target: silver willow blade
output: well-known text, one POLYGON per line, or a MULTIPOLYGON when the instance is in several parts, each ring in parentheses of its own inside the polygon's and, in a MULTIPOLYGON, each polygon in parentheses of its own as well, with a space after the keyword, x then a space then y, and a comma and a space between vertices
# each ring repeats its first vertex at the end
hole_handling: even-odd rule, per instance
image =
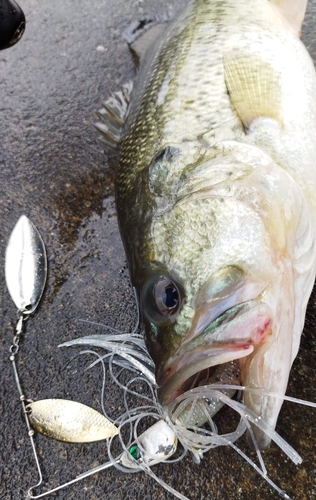
POLYGON ((5 270, 6 284, 12 299, 19 311, 24 314, 31 314, 37 307, 44 289, 47 275, 47 263, 45 247, 42 238, 33 223, 23 214, 18 221, 12 232, 6 249, 5 270))

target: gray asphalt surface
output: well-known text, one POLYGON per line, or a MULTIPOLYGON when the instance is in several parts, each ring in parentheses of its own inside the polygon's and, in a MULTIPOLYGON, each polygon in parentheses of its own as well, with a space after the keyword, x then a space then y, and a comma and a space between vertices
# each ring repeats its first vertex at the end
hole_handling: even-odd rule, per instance
MULTIPOLYGON (((92 125, 95 111, 103 99, 134 75, 134 64, 121 34, 133 19, 159 12, 175 13, 186 0, 173 0, 162 3, 146 0, 21 0, 27 21, 26 34, 16 47, 0 53, 0 209, 1 224, 0 251, 2 270, 7 240, 19 216, 25 213, 36 224, 46 244, 49 263, 48 283, 39 309, 29 321, 18 360, 24 391, 27 397, 35 399, 58 397, 80 401, 98 409, 101 379, 99 369, 82 372, 87 363, 81 357, 66 365, 77 350, 57 348, 60 342, 100 331, 77 321, 79 318, 95 320, 126 331, 134 326, 136 312, 123 250, 117 226, 113 193, 113 159, 105 152, 92 125)), ((0 476, 0 499, 19 500, 25 498, 28 487, 37 481, 36 469, 20 408, 9 361, 9 352, 16 312, 5 288, 4 273, 0 272, 1 363, 0 476)), ((234 450, 220 448, 210 452, 198 466, 188 456, 180 464, 156 466, 155 472, 167 482, 191 499, 228 499, 261 500, 279 497, 234 450)), ((263 454, 270 477, 293 498, 303 500, 316 499, 316 410, 285 402, 276 429, 303 457, 303 465, 295 466, 273 445, 263 454)), ((56 494, 55 499, 98 500, 104 499, 159 500, 174 498, 145 474, 125 475, 115 470, 107 470, 56 494)), ((53 487, 106 460, 105 444, 69 445, 38 436, 36 440, 43 469, 45 487, 53 487)), ((314 290, 309 306, 300 352, 291 373, 287 394, 316 402, 316 295, 314 290)), ((310 0, 303 36, 312 56, 316 59, 316 0, 310 0)), ((107 390, 106 400, 109 410, 121 409, 122 401, 113 387, 107 390)))

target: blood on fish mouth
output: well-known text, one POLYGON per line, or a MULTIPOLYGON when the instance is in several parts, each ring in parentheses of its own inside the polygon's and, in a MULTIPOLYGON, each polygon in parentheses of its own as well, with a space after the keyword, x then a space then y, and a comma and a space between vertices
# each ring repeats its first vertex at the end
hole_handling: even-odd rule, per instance
POLYGON ((199 335, 188 342, 183 342, 165 365, 160 368, 156 376, 158 387, 158 397, 162 405, 167 405, 180 395, 191 388, 195 377, 197 382, 202 379, 204 370, 210 369, 215 370, 218 365, 231 362, 250 355, 258 345, 267 340, 271 332, 271 315, 269 306, 260 300, 250 300, 230 308, 218 317, 199 335))

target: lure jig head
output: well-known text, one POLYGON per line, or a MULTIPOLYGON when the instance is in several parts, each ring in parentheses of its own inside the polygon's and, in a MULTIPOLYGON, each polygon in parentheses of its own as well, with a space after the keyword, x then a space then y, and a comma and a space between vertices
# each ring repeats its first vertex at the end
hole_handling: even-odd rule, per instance
POLYGON ((26 21, 25 20, 25 16, 22 10, 17 3, 13 0, 0 0, 0 50, 6 49, 11 47, 17 43, 22 37, 25 30, 26 21))

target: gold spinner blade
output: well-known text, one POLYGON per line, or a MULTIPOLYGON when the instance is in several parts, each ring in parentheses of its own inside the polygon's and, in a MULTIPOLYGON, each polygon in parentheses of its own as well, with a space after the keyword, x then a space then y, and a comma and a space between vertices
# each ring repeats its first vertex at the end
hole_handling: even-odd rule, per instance
POLYGON ((81 403, 73 401, 60 399, 46 399, 29 403, 26 408, 29 415, 30 422, 33 428, 42 434, 61 441, 76 443, 85 443, 103 440, 118 434, 118 429, 113 423, 97 411, 81 403))

